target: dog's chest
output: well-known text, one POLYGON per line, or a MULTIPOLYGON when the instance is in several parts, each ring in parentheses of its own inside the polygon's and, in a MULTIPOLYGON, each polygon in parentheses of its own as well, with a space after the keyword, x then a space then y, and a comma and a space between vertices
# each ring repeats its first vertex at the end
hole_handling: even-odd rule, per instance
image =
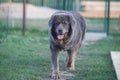
POLYGON ((71 48, 71 45, 68 45, 68 44, 61 41, 61 43, 60 41, 57 45, 57 49, 58 48, 61 50, 65 50, 65 51, 71 48))

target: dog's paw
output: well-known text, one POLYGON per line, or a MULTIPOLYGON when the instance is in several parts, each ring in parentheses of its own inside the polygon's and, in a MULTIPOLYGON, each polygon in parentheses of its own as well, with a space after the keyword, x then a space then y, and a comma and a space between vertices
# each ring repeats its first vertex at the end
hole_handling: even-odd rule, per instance
POLYGON ((55 80, 59 80, 60 79, 60 75, 58 73, 54 73, 53 75, 52 73, 52 79, 55 80))
POLYGON ((67 71, 68 70, 74 71, 76 69, 73 67, 66 67, 67 71))
POLYGON ((73 70, 74 71, 75 70, 75 66, 70 64, 67 64, 66 69, 69 70, 73 70))

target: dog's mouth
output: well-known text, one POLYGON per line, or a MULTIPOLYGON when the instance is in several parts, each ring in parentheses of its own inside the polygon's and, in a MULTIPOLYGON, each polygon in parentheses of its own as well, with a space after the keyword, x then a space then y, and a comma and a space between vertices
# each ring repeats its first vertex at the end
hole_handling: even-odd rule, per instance
POLYGON ((64 34, 61 34, 57 35, 58 40, 63 40, 64 38, 64 34))

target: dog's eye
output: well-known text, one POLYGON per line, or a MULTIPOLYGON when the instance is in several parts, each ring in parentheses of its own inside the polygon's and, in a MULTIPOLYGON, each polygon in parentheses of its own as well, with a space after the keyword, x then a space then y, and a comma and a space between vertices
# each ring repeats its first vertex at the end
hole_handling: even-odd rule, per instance
POLYGON ((58 22, 53 23, 56 25, 61 24, 58 22))

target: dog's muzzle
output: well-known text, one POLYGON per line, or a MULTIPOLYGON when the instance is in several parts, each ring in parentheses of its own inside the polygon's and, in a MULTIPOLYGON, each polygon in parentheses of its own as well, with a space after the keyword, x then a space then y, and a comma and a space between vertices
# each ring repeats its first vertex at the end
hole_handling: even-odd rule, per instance
POLYGON ((57 35, 57 39, 60 40, 64 39, 65 35, 65 34, 67 31, 63 26, 62 24, 61 24, 57 26, 56 31, 57 35))

